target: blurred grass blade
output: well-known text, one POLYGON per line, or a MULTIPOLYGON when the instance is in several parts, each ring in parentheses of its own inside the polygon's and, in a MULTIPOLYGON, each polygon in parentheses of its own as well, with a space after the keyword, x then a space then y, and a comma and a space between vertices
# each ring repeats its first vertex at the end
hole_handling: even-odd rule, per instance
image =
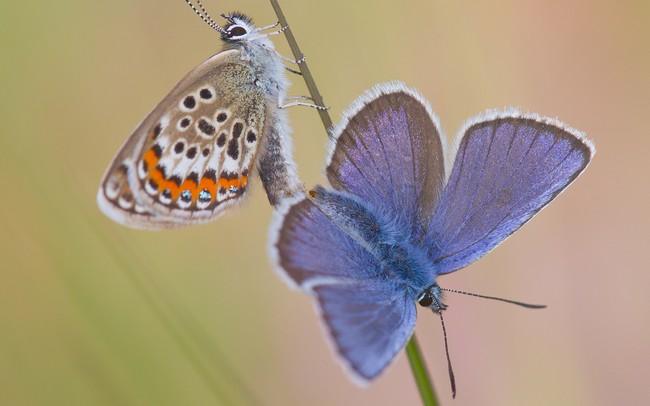
POLYGON ((219 404, 235 404, 233 396, 230 392, 236 392, 237 400, 242 401, 246 404, 259 404, 252 392, 237 375, 218 348, 215 340, 211 339, 205 331, 195 319, 189 317, 189 312, 183 312, 177 305, 173 304, 154 282, 146 277, 146 272, 136 272, 135 267, 144 271, 134 253, 129 250, 126 244, 120 244, 119 250, 116 244, 109 241, 96 229, 96 233, 102 241, 106 247, 106 251, 111 255, 118 267, 125 275, 134 289, 144 301, 175 343, 180 351, 210 391, 219 404), (218 371, 213 371, 211 367, 218 368, 218 371), (205 356, 209 353, 210 357, 205 356))

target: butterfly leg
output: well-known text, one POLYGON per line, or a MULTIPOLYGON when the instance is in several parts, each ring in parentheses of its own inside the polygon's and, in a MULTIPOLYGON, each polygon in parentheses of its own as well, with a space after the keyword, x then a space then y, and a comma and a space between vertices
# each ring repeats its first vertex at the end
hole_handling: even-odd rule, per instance
POLYGON ((267 36, 272 36, 281 34, 289 28, 289 26, 283 26, 278 30, 270 32, 264 35, 267 36))
POLYGON ((285 100, 295 101, 305 100, 309 101, 314 102, 313 98, 309 96, 291 96, 287 98, 285 100))
POLYGON ((307 58, 303 55, 298 59, 297 60, 289 57, 287 57, 281 54, 276 50, 275 51, 276 55, 277 55, 284 61, 291 64, 299 65, 305 62, 307 58))
POLYGON ((313 108, 319 110, 328 110, 329 107, 317 105, 314 103, 312 98, 307 96, 294 96, 280 101, 278 105, 279 109, 284 109, 292 107, 300 106, 313 108), (306 102, 303 100, 308 100, 312 102, 306 102))
POLYGON ((265 31, 276 27, 280 25, 280 21, 277 21, 277 22, 271 25, 264 26, 257 29, 257 32, 265 31))
POLYGON ((300 71, 292 69, 293 68, 285 67, 285 69, 289 72, 297 75, 302 76, 302 73, 300 71))
POLYGON ((260 38, 264 38, 272 36, 281 34, 289 28, 288 26, 284 26, 279 29, 280 30, 273 31, 266 33, 258 33, 262 31, 260 30, 256 31, 257 34, 253 36, 248 39, 249 41, 253 41, 258 39, 260 38))

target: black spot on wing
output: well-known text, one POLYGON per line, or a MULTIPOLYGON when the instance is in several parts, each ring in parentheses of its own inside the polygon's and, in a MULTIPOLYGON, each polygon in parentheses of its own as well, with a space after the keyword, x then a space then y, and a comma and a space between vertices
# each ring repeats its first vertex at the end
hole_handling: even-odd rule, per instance
POLYGON ((217 143, 218 147, 222 147, 225 145, 226 141, 226 133, 221 133, 218 138, 217 141, 217 143))
POLYGON ((160 145, 158 144, 154 144, 151 149, 154 153, 158 159, 162 156, 162 149, 160 145))
POLYGON ((238 122, 234 124, 233 129, 233 138, 237 139, 238 138, 239 138, 243 130, 244 125, 240 122, 238 122))
POLYGON ((157 165, 156 168, 160 173, 165 180, 167 178, 166 169, 165 167, 161 165, 157 165))
POLYGON ((172 182, 173 182, 178 186, 180 186, 182 184, 182 180, 179 176, 175 175, 168 180, 172 182))
POLYGON ((206 170, 203 176, 203 178, 205 178, 216 182, 216 171, 213 169, 210 169, 206 170))
POLYGON ((175 144, 174 148, 174 152, 178 154, 182 153, 184 150, 185 146, 184 142, 180 141, 179 141, 175 144))
POLYGON ((157 190, 158 188, 158 183, 153 180, 154 179, 149 179, 148 182, 149 185, 152 189, 157 190))
POLYGON ((238 159, 239 155, 239 145, 237 139, 234 139, 234 138, 229 141, 228 146, 227 152, 228 156, 235 160, 238 159))
POLYGON ((187 177, 186 179, 193 182, 198 185, 199 181, 198 180, 198 173, 194 172, 191 172, 187 177))
POLYGON ((207 100, 211 98, 213 94, 212 95, 212 91, 209 89, 205 88, 200 90, 199 94, 202 99, 207 100))
POLYGON ((183 101, 183 105, 188 109, 193 109, 196 105, 196 101, 194 97, 190 95, 191 96, 187 96, 183 101))
POLYGON ((198 123, 198 127, 201 132, 206 135, 210 136, 214 135, 216 131, 215 127, 211 125, 208 121, 202 118, 201 118, 198 123))
POLYGON ((238 174, 234 172, 232 172, 222 171, 220 175, 221 178, 228 180, 236 179, 238 178, 238 174))

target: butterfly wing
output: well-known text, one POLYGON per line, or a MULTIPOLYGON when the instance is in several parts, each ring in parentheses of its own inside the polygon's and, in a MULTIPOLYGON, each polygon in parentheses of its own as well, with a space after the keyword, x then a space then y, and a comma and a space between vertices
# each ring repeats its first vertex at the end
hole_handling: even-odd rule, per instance
POLYGON ((439 273, 448 273, 466 266, 491 250, 525 223, 571 183, 586 167, 595 151, 593 145, 580 133, 554 120, 531 115, 522 115, 516 112, 492 113, 472 119, 462 132, 452 171, 436 211, 431 221, 426 243, 430 248, 430 256, 434 261, 439 273))
POLYGON ((270 253, 281 275, 290 285, 309 291, 316 285, 335 282, 367 280, 378 273, 378 263, 370 253, 329 219, 310 200, 303 198, 288 200, 277 211, 270 237, 271 244, 270 253))
POLYGON ((377 286, 362 284, 351 284, 347 285, 322 285, 315 288, 322 318, 328 327, 328 331, 334 342, 337 351, 356 377, 364 381, 369 381, 377 377, 390 363, 404 346, 412 334, 416 320, 416 311, 414 302, 404 294, 392 294, 377 286))
POLYGON ((425 100, 414 91, 399 83, 388 83, 375 87, 356 101, 335 130, 326 170, 328 179, 334 188, 355 194, 374 207, 394 214, 401 223, 412 225, 414 235, 422 234, 421 225, 427 223, 435 208, 441 192, 445 176, 444 153, 444 143, 441 137, 438 122, 425 100))
POLYGON ((384 279, 378 278, 381 273, 381 265, 373 255, 329 219, 310 200, 304 199, 288 203, 278 211, 271 233, 271 255, 281 276, 291 284, 317 296, 319 311, 337 351, 356 378, 366 381, 376 377, 392 360, 398 351, 403 347, 413 331, 416 315, 414 302, 406 296, 405 289, 401 289, 384 279))
POLYGON ((117 222, 136 228, 161 228, 207 221, 214 218, 230 205, 240 200, 245 193, 267 116, 268 102, 263 92, 255 83, 254 73, 248 65, 241 63, 239 50, 226 50, 210 58, 187 75, 144 120, 122 147, 103 178, 98 194, 98 204, 105 214, 117 222))

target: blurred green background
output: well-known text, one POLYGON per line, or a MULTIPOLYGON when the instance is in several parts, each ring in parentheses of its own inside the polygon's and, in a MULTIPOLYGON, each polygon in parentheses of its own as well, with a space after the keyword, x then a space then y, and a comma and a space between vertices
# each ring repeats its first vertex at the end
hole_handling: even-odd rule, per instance
MULTIPOLYGON (((365 390, 351 384, 333 357, 308 297, 289 290, 272 272, 266 254, 271 209, 258 182, 245 206, 209 225, 155 233, 128 230, 106 219, 95 206, 95 192, 104 168, 132 129, 186 72, 220 48, 218 38, 180 1, 37 1, 0 3, 0 82, 0 180, 3 192, 0 214, 0 405, 301 405, 418 404, 419 399, 402 354, 390 370, 365 390)), ((549 304, 547 311, 531 311, 452 295, 446 320, 459 391, 456 401, 451 401, 438 319, 422 311, 417 329, 430 371, 444 403, 458 405, 647 404, 650 351, 649 171, 650 133, 650 7, 647 1, 330 1, 281 1, 282 5, 335 119, 356 96, 376 82, 399 79, 420 90, 432 103, 449 135, 468 117, 488 108, 512 105, 559 118, 589 134, 599 150, 591 167, 570 189, 515 236, 477 264, 440 280, 443 286, 549 304)), ((321 182, 326 138, 315 111, 294 108, 290 113, 295 134, 295 154, 304 181, 309 185, 321 182)), ((205 1, 214 15, 239 8, 263 24, 276 21, 269 4, 264 0, 205 1)), ((301 79, 295 79, 291 94, 307 94, 301 79)), ((284 38, 275 38, 280 51, 289 54, 284 38)))

